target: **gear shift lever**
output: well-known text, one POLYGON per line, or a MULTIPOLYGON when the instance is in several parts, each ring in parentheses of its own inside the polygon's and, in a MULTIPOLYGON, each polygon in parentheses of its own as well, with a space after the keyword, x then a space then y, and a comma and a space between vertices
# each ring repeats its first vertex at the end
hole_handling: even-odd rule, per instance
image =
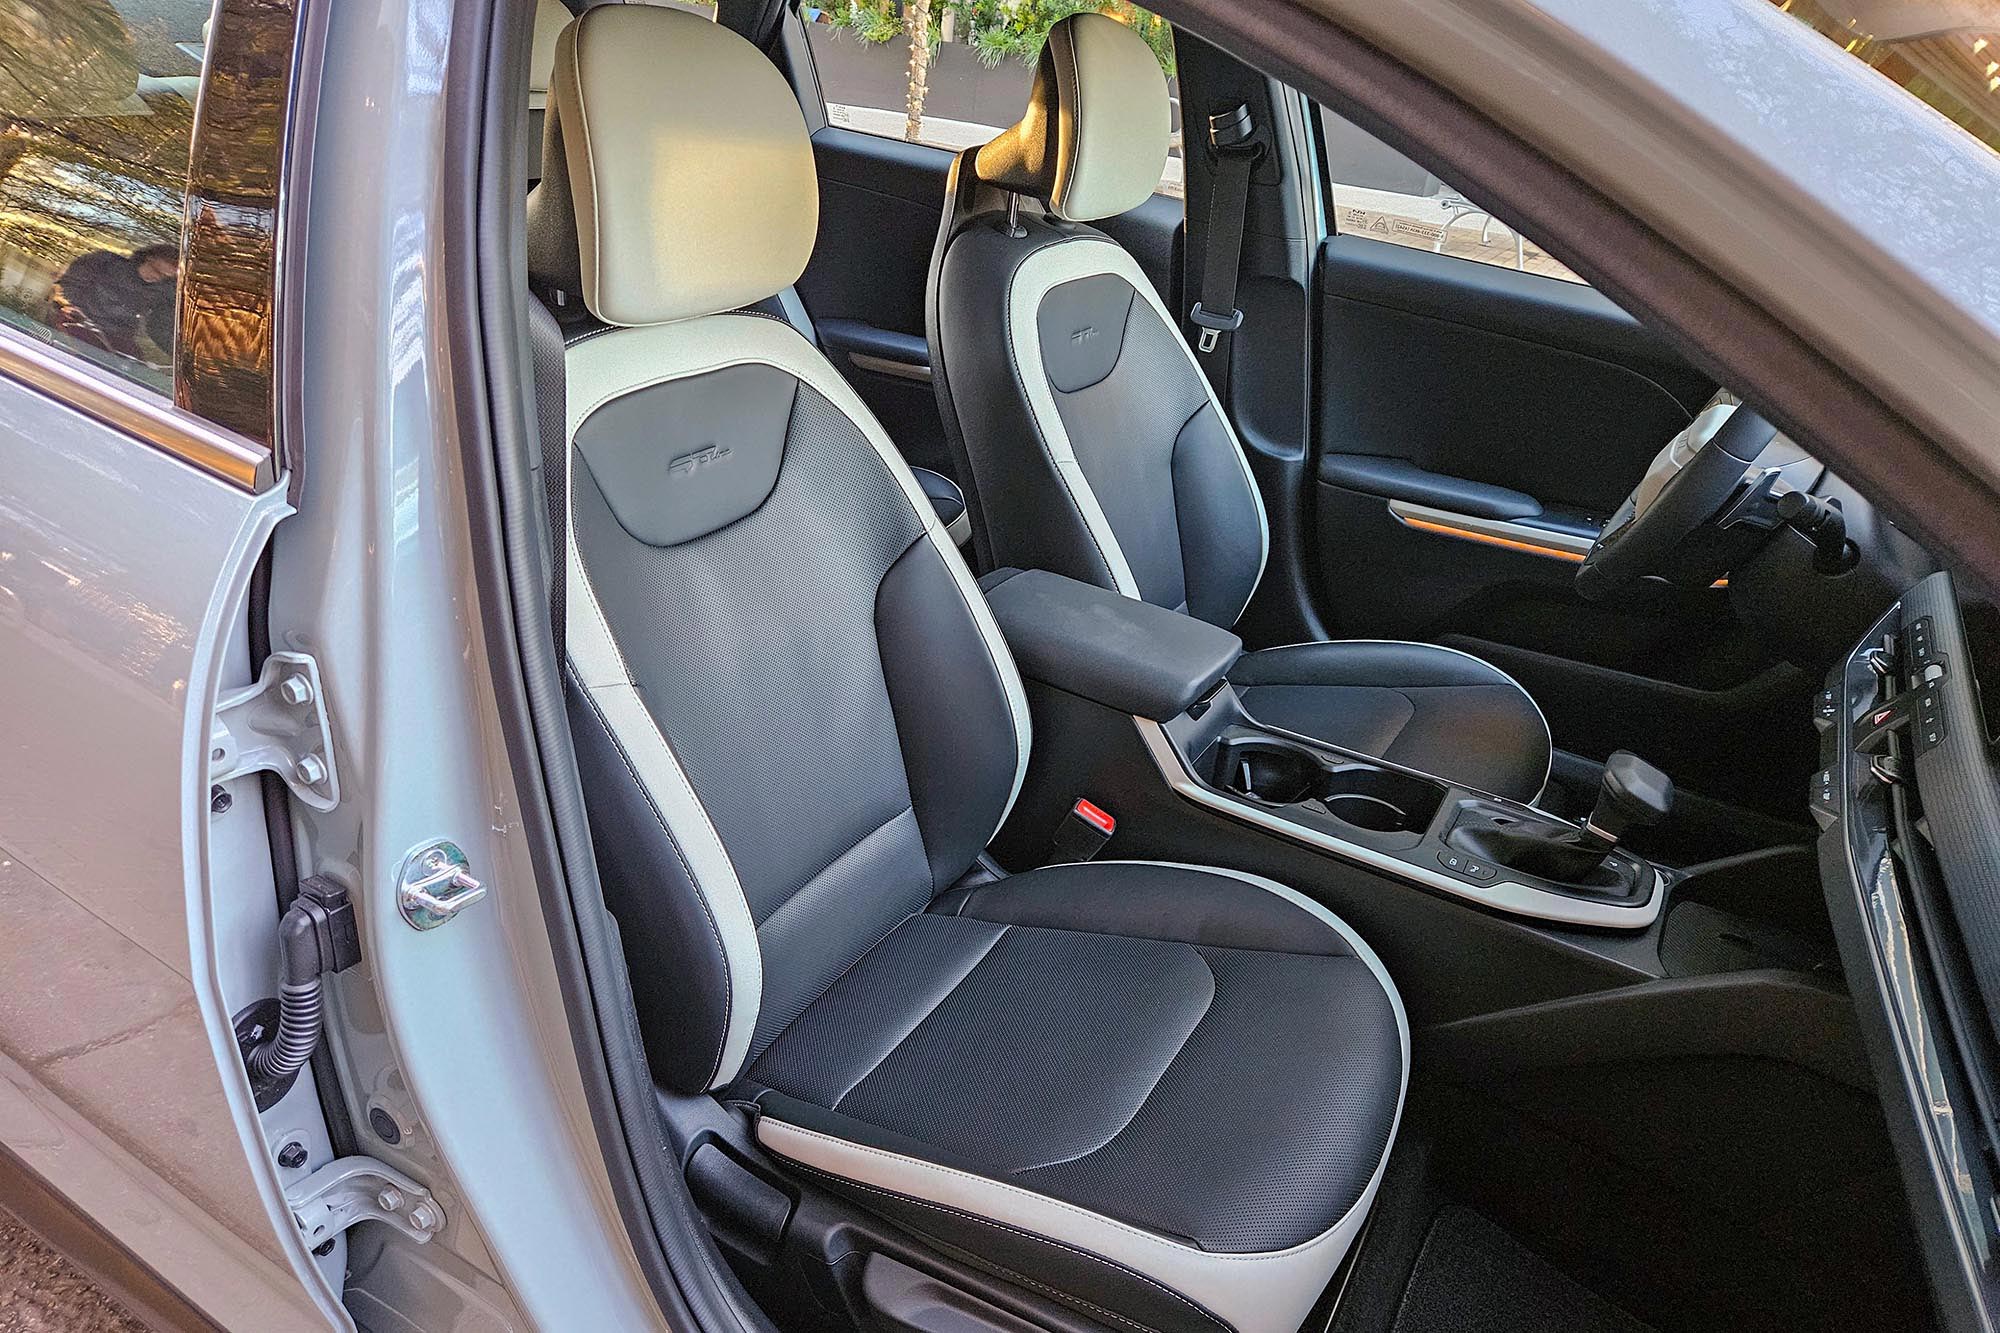
POLYGON ((1585 824, 1585 840, 1609 852, 1632 828, 1656 825, 1664 820, 1672 808, 1675 793, 1673 782, 1660 770, 1628 751, 1615 751, 1607 761, 1596 802, 1585 824))
POLYGON ((1446 838, 1450 844, 1494 863, 1561 884, 1601 893, 1615 885, 1618 879, 1600 873, 1607 856, 1632 829, 1659 823, 1670 812, 1674 785, 1664 773, 1631 753, 1618 750, 1607 761, 1598 799, 1583 829, 1555 819, 1521 818, 1497 809, 1489 816, 1483 809, 1462 819, 1446 838))

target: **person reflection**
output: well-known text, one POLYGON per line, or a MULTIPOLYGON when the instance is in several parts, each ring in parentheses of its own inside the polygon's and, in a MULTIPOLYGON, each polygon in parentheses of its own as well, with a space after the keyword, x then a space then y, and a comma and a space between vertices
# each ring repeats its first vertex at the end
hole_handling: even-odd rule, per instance
POLYGON ((109 250, 93 250, 78 257, 61 272, 51 293, 53 326, 87 344, 162 367, 170 365, 173 344, 179 255, 175 244, 146 245, 128 255, 109 250), (140 343, 141 332, 152 347, 140 343))

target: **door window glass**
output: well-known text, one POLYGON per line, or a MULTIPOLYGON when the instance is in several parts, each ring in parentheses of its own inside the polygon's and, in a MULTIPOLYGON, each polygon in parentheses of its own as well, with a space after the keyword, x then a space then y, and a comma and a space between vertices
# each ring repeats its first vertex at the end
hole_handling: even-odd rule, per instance
POLYGON ((1491 215, 1478 203, 1354 124, 1322 107, 1322 141, 1334 231, 1580 283, 1582 279, 1509 224, 1491 215))
POLYGON ((0 0, 0 320, 165 393, 171 391, 183 220, 194 118, 209 6, 196 0, 0 0))

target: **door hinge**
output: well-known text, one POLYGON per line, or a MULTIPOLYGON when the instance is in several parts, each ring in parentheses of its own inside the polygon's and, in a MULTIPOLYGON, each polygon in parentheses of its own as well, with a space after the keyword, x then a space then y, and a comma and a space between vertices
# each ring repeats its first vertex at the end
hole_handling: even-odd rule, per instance
POLYGON ((416 1242, 427 1243, 446 1223, 444 1212, 429 1190, 383 1163, 368 1156, 349 1156, 330 1162, 286 1190, 287 1202, 309 1248, 317 1247, 361 1221, 381 1221, 397 1228, 416 1242))
POLYGON ((341 796, 318 665, 310 654, 276 651, 266 659, 257 683, 221 695, 211 721, 209 748, 209 781, 212 786, 254 771, 276 772, 300 801, 322 812, 335 808, 341 796))

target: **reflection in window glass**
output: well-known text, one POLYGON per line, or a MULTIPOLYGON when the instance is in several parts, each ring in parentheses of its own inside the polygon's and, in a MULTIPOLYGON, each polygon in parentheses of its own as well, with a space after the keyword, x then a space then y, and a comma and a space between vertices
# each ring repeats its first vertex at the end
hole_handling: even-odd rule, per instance
POLYGON ((1780 10, 1801 21, 1953 121, 1996 151, 2000 151, 2000 5, 1884 3, 1879 0, 1771 0, 1780 10))
POLYGON ((0 319, 162 391, 170 390, 181 226, 207 6, 195 0, 0 0, 0 319))

